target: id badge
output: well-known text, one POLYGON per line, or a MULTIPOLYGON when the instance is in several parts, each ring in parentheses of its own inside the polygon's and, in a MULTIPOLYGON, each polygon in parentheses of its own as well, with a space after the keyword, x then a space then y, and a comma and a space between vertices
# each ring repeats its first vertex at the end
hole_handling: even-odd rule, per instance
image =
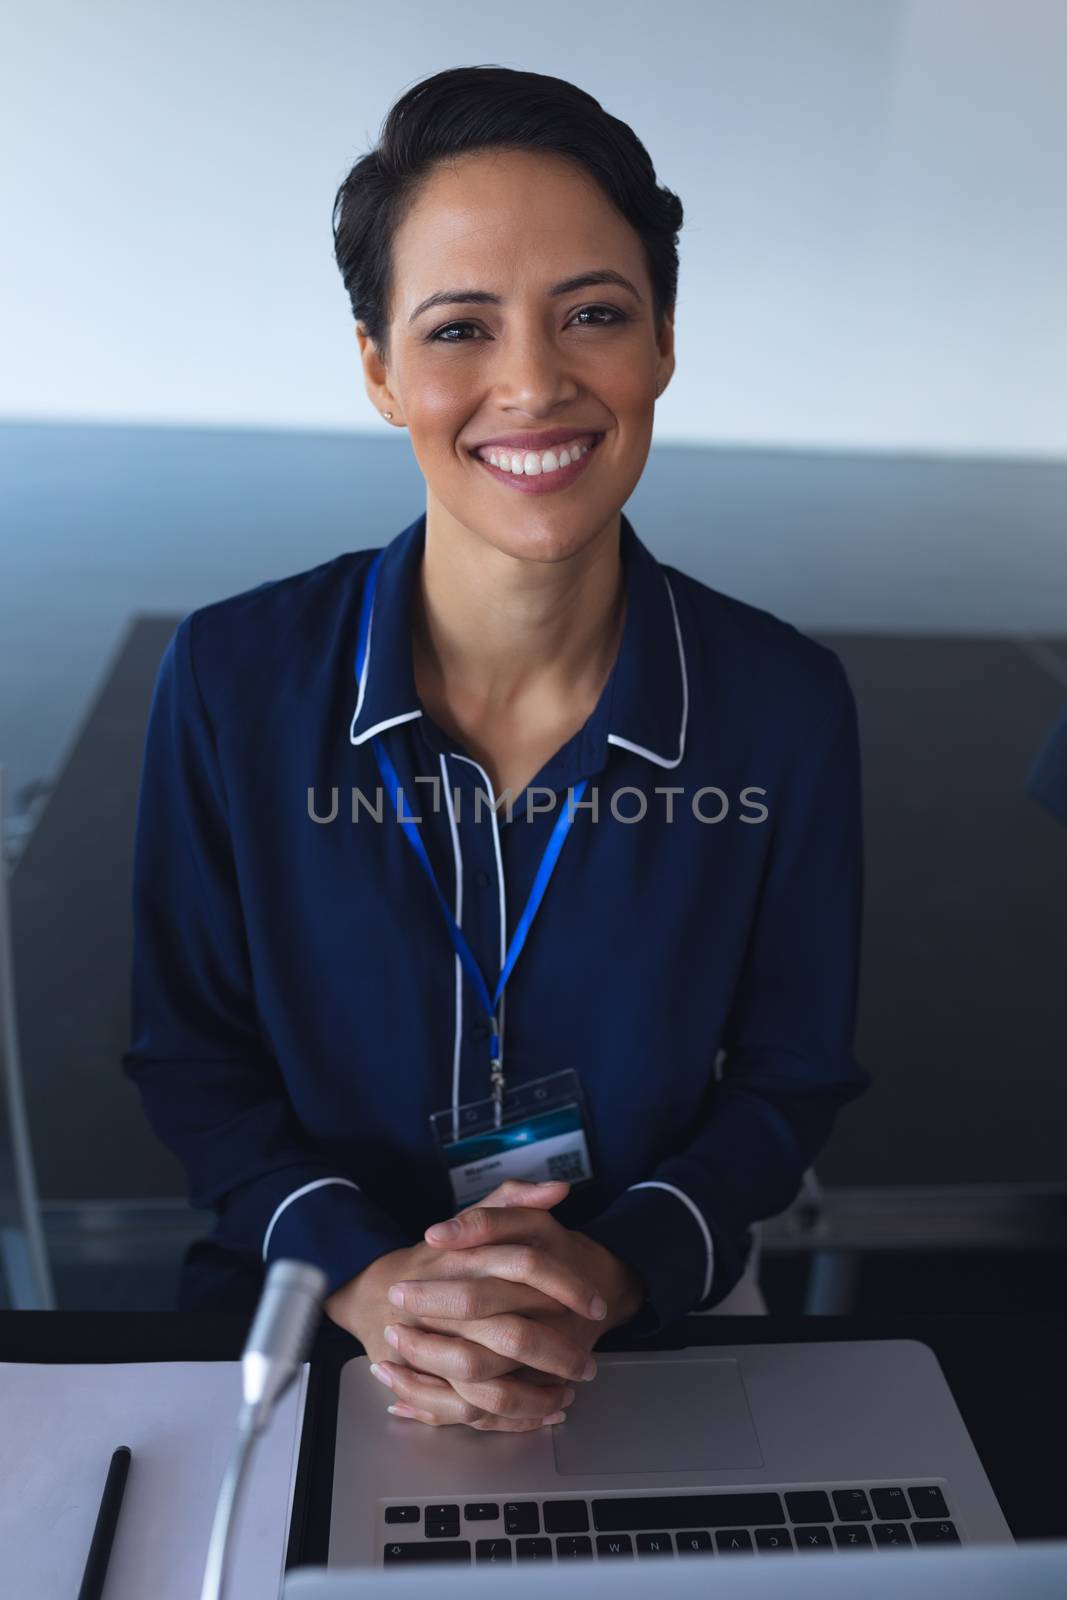
POLYGON ((584 1102, 580 1081, 575 1071, 568 1069, 505 1090, 500 1127, 496 1127, 493 1097, 440 1111, 430 1116, 431 1128, 459 1208, 476 1203, 508 1178, 537 1182, 556 1178, 577 1185, 592 1178, 584 1102))

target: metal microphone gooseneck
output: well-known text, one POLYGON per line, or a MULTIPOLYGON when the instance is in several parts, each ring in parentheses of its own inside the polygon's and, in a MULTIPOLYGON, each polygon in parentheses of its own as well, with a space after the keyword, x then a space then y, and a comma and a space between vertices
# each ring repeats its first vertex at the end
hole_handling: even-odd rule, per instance
POLYGON ((243 1399, 238 1418, 236 1442, 221 1486, 211 1533, 200 1600, 221 1600, 224 1592, 232 1528, 254 1441, 267 1425, 275 1405, 295 1377, 310 1348, 317 1327, 328 1283, 325 1273, 310 1264, 282 1259, 270 1266, 242 1357, 243 1399))

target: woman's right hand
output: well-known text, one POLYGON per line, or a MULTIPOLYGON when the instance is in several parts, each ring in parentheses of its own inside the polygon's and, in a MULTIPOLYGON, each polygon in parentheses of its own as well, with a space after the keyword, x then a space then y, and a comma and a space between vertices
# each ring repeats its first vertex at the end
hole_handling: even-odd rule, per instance
MULTIPOLYGON (((511 1276, 513 1249, 503 1245, 482 1251, 483 1265, 475 1277, 461 1250, 451 1255, 423 1242, 384 1254, 326 1299, 324 1308, 333 1321, 357 1338, 373 1364, 385 1361, 398 1364, 397 1353, 385 1338, 385 1328, 408 1320, 387 1297, 389 1286, 400 1281, 449 1278, 464 1305, 475 1309, 466 1316, 417 1322, 462 1340, 462 1383, 423 1373, 419 1378, 441 1390, 433 1419, 434 1423, 463 1422, 482 1430, 525 1431, 560 1419, 560 1408, 574 1398, 568 1384, 595 1373, 588 1345, 536 1318, 569 1311, 598 1325, 592 1291, 573 1271, 542 1252, 527 1251, 528 1264, 520 1281, 511 1276), (485 1338, 487 1318, 502 1316, 501 1335, 512 1317, 523 1314, 523 1350, 494 1349, 474 1340, 485 1338), (492 1275, 493 1249, 501 1254, 501 1277, 492 1275)), ((511 1183, 481 1204, 522 1204, 547 1210, 561 1201, 568 1186, 511 1183)))

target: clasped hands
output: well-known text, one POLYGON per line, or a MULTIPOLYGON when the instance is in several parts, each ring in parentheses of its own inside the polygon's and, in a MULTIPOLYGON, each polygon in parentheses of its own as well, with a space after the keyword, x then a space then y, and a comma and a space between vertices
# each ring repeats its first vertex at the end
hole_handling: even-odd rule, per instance
POLYGON ((590 1351, 600 1336, 636 1315, 645 1293, 639 1275, 598 1242, 561 1224, 548 1213, 569 1194, 569 1183, 507 1181, 477 1204, 426 1230, 423 1242, 383 1255, 325 1300, 326 1313, 361 1342, 380 1381, 392 1391, 394 1414, 433 1425, 461 1423, 485 1431, 526 1431, 562 1420, 576 1383, 592 1379, 597 1369, 590 1351))

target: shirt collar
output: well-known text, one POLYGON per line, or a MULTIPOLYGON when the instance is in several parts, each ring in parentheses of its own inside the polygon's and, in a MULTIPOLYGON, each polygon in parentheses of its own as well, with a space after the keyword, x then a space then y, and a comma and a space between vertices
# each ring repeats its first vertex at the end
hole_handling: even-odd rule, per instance
MULTIPOLYGON (((677 768, 684 754, 688 713, 688 687, 685 650, 673 591, 666 572, 621 513, 620 544, 627 598, 624 628, 617 659, 586 729, 583 747, 592 770, 604 766, 610 744, 644 757, 661 768, 677 768)), ((359 745, 390 727, 422 717, 423 709, 414 682, 410 624, 412 597, 425 544, 425 511, 379 553, 376 590, 366 617, 366 640, 357 639, 355 649, 356 705, 350 728, 351 743, 359 745)))

